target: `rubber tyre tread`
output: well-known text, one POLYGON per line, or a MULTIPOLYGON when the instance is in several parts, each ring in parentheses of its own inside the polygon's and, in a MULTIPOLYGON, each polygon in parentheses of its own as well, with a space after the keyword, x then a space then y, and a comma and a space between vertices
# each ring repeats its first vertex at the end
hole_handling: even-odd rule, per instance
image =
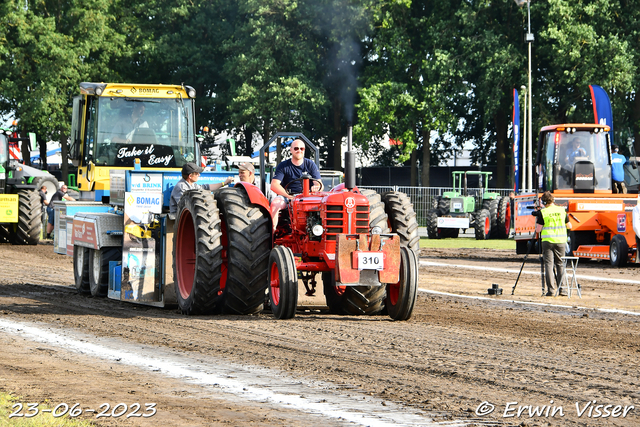
POLYGON ((485 223, 486 218, 490 218, 490 214, 489 210, 485 209, 481 209, 480 211, 476 212, 475 217, 474 224, 475 236, 476 240, 486 240, 490 238, 491 229, 485 231, 485 223))
MULTIPOLYGON (((385 302, 389 316, 395 320, 401 321, 408 320, 411 316, 417 299, 418 279, 418 260, 415 252, 405 247, 401 247, 401 258, 399 287, 399 294, 395 305, 393 304, 388 296, 385 302)), ((388 288, 393 285, 387 285, 387 290, 388 288)))
POLYGON ((615 235, 612 239, 610 245, 610 262, 612 266, 617 267, 623 267, 627 264, 628 256, 628 244, 624 236, 620 235, 615 235), (614 258, 614 250, 618 254, 614 258))
POLYGON ((491 227, 490 238, 496 238, 498 233, 497 227, 498 221, 498 212, 499 198, 493 199, 483 200, 483 208, 488 210, 490 214, 491 223, 491 227))
POLYGON ((505 239, 509 238, 511 225, 511 201, 510 197, 501 197, 498 204, 497 214, 497 218, 496 233, 495 237, 499 239, 505 239))
POLYGON ((437 220, 439 213, 439 209, 432 209, 428 211, 426 219, 427 223, 427 234, 430 239, 440 239, 441 235, 437 226, 437 220))
POLYGON ((333 314, 343 315, 348 314, 345 308, 344 298, 344 294, 340 294, 336 292, 335 279, 335 275, 334 271, 326 271, 322 273, 323 288, 323 292, 325 296, 326 303, 329 309, 329 312, 333 314))
POLYGON ((242 188, 226 187, 216 191, 216 196, 221 215, 221 219, 226 225, 227 238, 229 245, 227 249, 228 263, 227 279, 224 289, 224 312, 234 314, 253 314, 261 311, 264 303, 270 264, 269 259, 272 243, 272 228, 269 214, 256 205, 252 205, 249 198, 242 188))
POLYGON ((294 317, 296 312, 298 296, 298 282, 294 256, 290 248, 282 246, 277 246, 270 252, 269 262, 269 266, 270 273, 268 279, 271 280, 271 271, 275 263, 277 271, 280 291, 278 304, 276 304, 272 293, 273 289, 269 285, 269 295, 272 312, 277 319, 290 319, 294 317))
POLYGON ((73 258, 74 280, 76 290, 81 294, 90 294, 89 271, 89 249, 75 245, 74 247, 73 258))
POLYGON ((32 190, 21 190, 17 193, 19 198, 19 219, 12 234, 12 244, 17 245, 37 245, 40 239, 42 223, 42 211, 39 193, 32 190))
POLYGON ((410 199, 405 193, 397 192, 386 192, 382 197, 389 220, 391 232, 396 233, 400 236, 401 246, 407 246, 419 255, 419 241, 417 217, 410 199))
POLYGON ((447 198, 439 198, 438 200, 438 204, 437 208, 441 210, 442 214, 442 215, 446 215, 450 212, 451 204, 451 199, 447 198))
POLYGON ((212 194, 208 191, 197 189, 185 192, 178 203, 173 244, 173 263, 174 281, 176 297, 180 311, 185 315, 208 314, 219 313, 222 296, 220 280, 221 280, 222 252, 219 210, 212 194), (190 294, 185 297, 181 294, 179 282, 180 278, 178 261, 181 254, 177 253, 179 240, 181 242, 180 230, 181 221, 187 221, 191 219, 191 223, 183 223, 185 228, 191 227, 195 235, 195 244, 194 255, 195 261, 193 281, 190 294))
POLYGON ((109 261, 120 261, 122 258, 122 252, 121 248, 115 247, 105 247, 97 250, 94 249, 89 251, 89 286, 91 295, 95 297, 106 297, 108 293, 109 265, 109 261), (100 258, 100 269, 96 278, 94 268, 94 264, 96 253, 100 258))

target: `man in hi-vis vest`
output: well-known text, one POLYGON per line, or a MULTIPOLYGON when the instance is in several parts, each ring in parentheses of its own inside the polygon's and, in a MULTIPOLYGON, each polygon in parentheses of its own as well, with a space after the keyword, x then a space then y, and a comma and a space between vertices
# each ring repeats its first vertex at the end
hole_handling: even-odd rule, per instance
POLYGON ((541 237, 547 289, 545 296, 554 296, 557 288, 560 288, 560 296, 567 296, 567 290, 562 288, 565 273, 561 257, 565 255, 565 250, 567 242, 567 230, 571 229, 571 224, 564 208, 554 204, 554 197, 548 190, 541 196, 541 201, 545 207, 537 212, 536 231, 541 237), (554 265, 556 274, 555 278, 553 273, 554 265))

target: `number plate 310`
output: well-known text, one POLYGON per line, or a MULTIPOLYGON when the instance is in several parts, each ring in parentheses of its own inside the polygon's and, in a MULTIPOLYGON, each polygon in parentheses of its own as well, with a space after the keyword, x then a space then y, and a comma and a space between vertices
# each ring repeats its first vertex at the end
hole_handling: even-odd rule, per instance
POLYGON ((356 267, 360 270, 384 270, 383 252, 357 252, 357 263, 356 267))

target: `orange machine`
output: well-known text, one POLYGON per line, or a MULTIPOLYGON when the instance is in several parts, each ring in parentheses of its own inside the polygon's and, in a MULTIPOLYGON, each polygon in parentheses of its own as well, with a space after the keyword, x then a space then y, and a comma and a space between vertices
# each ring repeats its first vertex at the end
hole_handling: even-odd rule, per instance
MULTIPOLYGON (((538 140, 536 166, 538 193, 517 195, 515 201, 515 234, 517 253, 526 253, 527 243, 533 236, 535 229, 535 219, 531 214, 536 207, 538 197, 545 191, 551 191, 556 199, 556 204, 565 207, 572 225, 566 254, 588 259, 607 259, 615 266, 622 266, 629 260, 637 261, 637 251, 635 235, 633 230, 631 211, 637 203, 637 194, 613 194, 612 183, 611 147, 608 126, 595 124, 563 124, 543 127, 538 140)), ((625 166, 625 183, 631 193, 637 193, 639 180, 636 159, 630 146, 621 150, 629 154, 625 166)))

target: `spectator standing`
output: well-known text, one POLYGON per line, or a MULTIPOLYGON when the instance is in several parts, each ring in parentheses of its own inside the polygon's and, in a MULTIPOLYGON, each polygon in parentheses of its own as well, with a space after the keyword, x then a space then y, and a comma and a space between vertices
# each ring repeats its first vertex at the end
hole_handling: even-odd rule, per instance
POLYGON ((560 288, 560 296, 567 296, 566 289, 563 290, 562 286, 565 272, 561 257, 564 256, 567 242, 567 230, 571 229, 571 224, 564 208, 554 204, 554 196, 547 190, 540 199, 545 207, 539 211, 534 213, 537 217, 536 226, 536 232, 541 234, 542 242, 543 260, 545 268, 545 272, 547 289, 545 296, 554 296, 556 289, 560 288), (554 278, 554 265, 555 267, 556 276, 554 278))
POLYGON ((628 193, 624 181, 624 164, 628 162, 625 156, 619 153, 619 147, 616 145, 612 145, 612 169, 613 191, 615 193, 628 193))
POLYGON ((62 184, 59 190, 52 196, 47 205, 48 224, 47 225, 47 238, 51 238, 51 232, 53 231, 55 218, 53 207, 53 202, 58 201, 66 200, 67 201, 75 201, 75 199, 67 194, 68 188, 66 184, 62 184))

